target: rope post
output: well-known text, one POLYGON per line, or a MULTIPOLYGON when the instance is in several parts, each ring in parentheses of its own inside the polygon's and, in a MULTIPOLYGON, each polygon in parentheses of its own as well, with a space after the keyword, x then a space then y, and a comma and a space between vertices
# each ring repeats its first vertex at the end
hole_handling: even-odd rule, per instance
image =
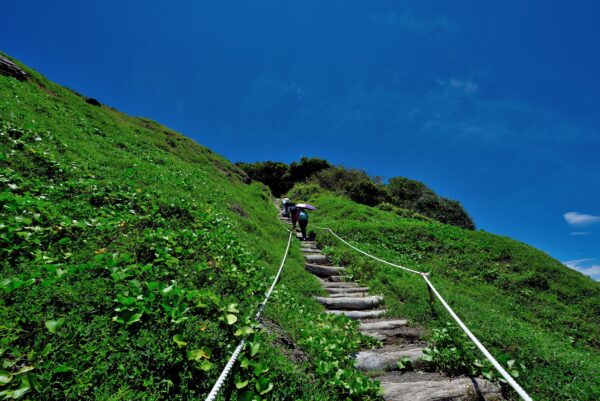
MULTIPOLYGON (((429 294, 429 302, 431 313, 434 318, 437 318, 437 314, 434 307, 435 297, 435 296, 432 290, 427 281, 428 280, 425 280, 427 289, 429 294)), ((426 278, 430 278, 430 273, 421 273, 422 277, 426 278)))

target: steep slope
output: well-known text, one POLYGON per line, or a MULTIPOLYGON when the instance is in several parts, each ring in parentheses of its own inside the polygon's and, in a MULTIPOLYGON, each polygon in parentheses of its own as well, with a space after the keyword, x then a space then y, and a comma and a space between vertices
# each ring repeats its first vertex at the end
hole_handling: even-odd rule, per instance
POLYGON ((255 397, 341 400, 351 393, 358 399, 376 398, 376 387, 343 356, 359 348, 363 339, 351 322, 320 315, 321 307, 310 296, 322 293, 316 281, 304 274, 299 250, 294 247, 279 289, 267 310, 273 334, 262 332, 251 320, 284 252, 287 234, 278 221, 269 193, 261 184, 247 184, 244 172, 208 149, 153 121, 131 117, 51 82, 17 62, 26 75, 23 80, 0 74, 0 341, 0 398, 103 400, 199 399, 207 394, 243 333, 256 332, 249 337, 251 343, 221 394, 221 399, 250 399, 255 397), (302 344, 301 357, 294 364, 284 353, 297 352, 294 344, 277 337, 286 336, 302 344), (336 371, 317 368, 332 357, 339 360, 336 371), (321 328, 332 335, 314 338, 305 334, 310 330, 318 335, 321 328), (338 344, 331 352, 323 353, 323 344, 338 344))
MULTIPOLYGON (((357 204, 347 199, 325 193, 315 194, 312 188, 313 196, 301 198, 318 207, 318 212, 313 213, 311 224, 330 228, 357 246, 379 257, 420 271, 431 272, 432 281, 471 329, 505 366, 510 360, 511 371, 519 375, 518 380, 534 399, 591 400, 600 399, 600 387, 597 380, 600 369, 600 285, 589 278, 568 268, 544 253, 517 241, 480 231, 471 231, 430 221, 401 217, 396 214, 357 204)), ((371 293, 384 295, 385 303, 379 307, 387 309, 389 317, 407 317, 411 323, 429 329, 430 356, 435 365, 449 373, 482 374, 492 378, 492 370, 472 348, 454 324, 446 324, 452 320, 437 302, 431 310, 425 283, 420 277, 382 264, 357 253, 326 232, 314 229, 325 254, 337 265, 350 266, 345 272, 362 287, 368 287, 371 293)), ((301 186, 288 193, 291 199, 307 191, 301 186)))

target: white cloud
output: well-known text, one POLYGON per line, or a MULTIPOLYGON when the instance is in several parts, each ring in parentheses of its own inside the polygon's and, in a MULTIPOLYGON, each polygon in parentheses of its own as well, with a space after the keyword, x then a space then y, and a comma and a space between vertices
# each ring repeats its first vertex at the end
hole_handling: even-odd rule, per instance
POLYGON ((450 88, 459 90, 463 91, 467 93, 472 93, 477 91, 478 89, 478 85, 468 80, 464 80, 454 79, 454 78, 449 81, 449 84, 448 84, 450 88))
POLYGON ((562 263, 571 268, 575 268, 580 266, 583 263, 590 262, 594 260, 593 258, 583 258, 585 259, 580 259, 568 261, 562 263))
POLYGON ((449 33, 459 31, 461 28, 458 22, 447 17, 427 18, 422 18, 413 13, 409 8, 401 12, 393 12, 386 14, 376 14, 372 15, 372 20, 378 23, 397 26, 408 31, 417 32, 423 34, 430 34, 438 32, 445 33, 449 33))
POLYGON ((600 222, 600 216, 579 213, 577 212, 566 212, 563 216, 566 221, 569 225, 575 226, 579 226, 592 224, 600 222))
POLYGON ((596 260, 592 258, 586 258, 584 259, 580 259, 563 262, 563 264, 570 268, 590 277, 596 281, 600 281, 600 265, 595 264, 584 266, 586 263, 596 260))

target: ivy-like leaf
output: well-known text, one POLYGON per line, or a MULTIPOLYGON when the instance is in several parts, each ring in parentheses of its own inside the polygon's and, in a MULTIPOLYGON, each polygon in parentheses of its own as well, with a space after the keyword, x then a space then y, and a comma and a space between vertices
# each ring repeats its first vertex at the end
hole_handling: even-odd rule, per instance
POLYGON ((260 378, 255 386, 260 395, 263 395, 269 392, 273 389, 274 385, 266 378, 260 378))
POLYGON ((237 389, 241 389, 247 386, 249 382, 249 379, 242 381, 239 375, 236 375, 235 378, 235 385, 237 389))
POLYGON ((236 336, 248 335, 254 333, 254 329, 248 326, 244 326, 244 327, 237 329, 234 334, 236 336))
POLYGON ((183 347, 187 345, 187 342, 184 341, 182 336, 180 335, 182 334, 177 334, 173 336, 173 342, 175 342, 178 346, 179 347, 183 347))
POLYGON ((231 325, 235 324, 238 320, 238 319, 235 315, 231 314, 227 314, 226 317, 227 322, 230 326, 231 325))
POLYGON ((252 342, 254 343, 250 343, 251 351, 251 356, 254 357, 259 351, 260 347, 260 343, 256 342, 252 342))
POLYGON ((3 385, 11 382, 13 377, 9 372, 2 370, 0 370, 0 385, 3 385))
POLYGON ((49 332, 52 334, 56 333, 64 323, 66 319, 62 318, 60 318, 56 320, 48 320, 44 323, 49 332))
POLYGON ((204 346, 203 348, 189 351, 187 353, 188 360, 200 361, 203 359, 210 359, 210 353, 204 346))

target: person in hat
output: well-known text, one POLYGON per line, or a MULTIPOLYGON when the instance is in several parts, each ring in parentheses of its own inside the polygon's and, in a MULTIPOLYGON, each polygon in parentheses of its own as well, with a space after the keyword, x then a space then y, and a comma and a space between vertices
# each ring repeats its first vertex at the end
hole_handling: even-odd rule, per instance
POLYGON ((290 203, 291 203, 289 198, 283 198, 282 201, 281 205, 283 210, 282 215, 285 217, 289 217, 289 209, 290 203))

